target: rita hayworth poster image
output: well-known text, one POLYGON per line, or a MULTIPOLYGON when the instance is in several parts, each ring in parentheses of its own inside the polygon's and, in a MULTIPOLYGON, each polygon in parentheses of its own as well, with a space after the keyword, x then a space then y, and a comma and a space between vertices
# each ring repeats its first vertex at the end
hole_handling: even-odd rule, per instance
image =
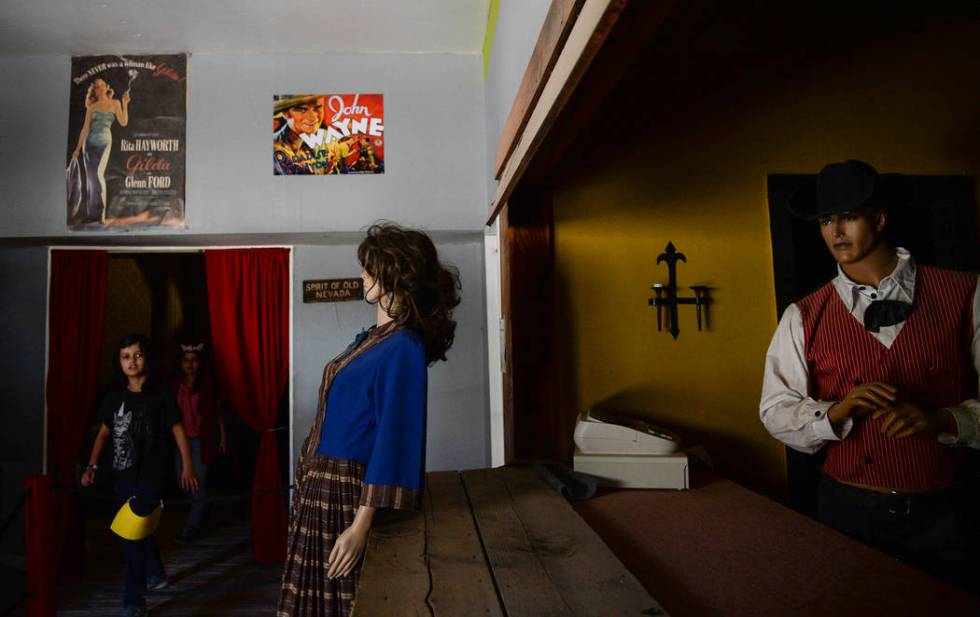
POLYGON ((71 71, 69 131, 66 162, 67 200, 67 226, 73 230, 92 230, 155 227, 184 227, 185 221, 186 54, 173 55, 109 55, 73 57, 71 71))
POLYGON ((274 175, 384 174, 384 115, 383 94, 284 94, 273 96, 273 159, 274 175))

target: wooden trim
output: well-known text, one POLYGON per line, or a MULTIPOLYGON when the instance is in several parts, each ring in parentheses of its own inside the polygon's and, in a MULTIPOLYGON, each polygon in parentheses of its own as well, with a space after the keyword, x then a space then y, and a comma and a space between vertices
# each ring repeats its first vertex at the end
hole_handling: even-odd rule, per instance
POLYGON ((510 464, 515 460, 514 445, 515 438, 514 427, 512 372, 512 331, 513 325, 511 299, 511 262, 512 244, 510 237, 508 206, 504 204, 498 226, 498 233, 500 268, 500 300, 501 318, 504 324, 502 374, 503 427, 504 433, 504 464, 510 464))
POLYGON ((509 114, 501 131, 496 150, 494 177, 499 179, 506 163, 517 142, 517 137, 523 131, 552 71, 581 8, 586 0, 552 0, 543 25, 509 114))
POLYGON ((555 180, 556 167, 577 138, 588 128, 588 124, 606 101, 629 67, 635 64, 637 56, 651 41, 674 7, 676 0, 634 0, 628 4, 620 16, 614 30, 609 36, 548 132, 521 179, 520 184, 541 185, 550 186, 555 180))
POLYGON ((619 18, 629 0, 586 0, 541 94, 506 164, 500 179, 495 196, 491 203, 488 223, 492 223, 516 186, 537 150, 619 18))
POLYGON ((559 438, 560 407, 557 401, 557 381, 556 360, 552 352, 554 348, 554 247, 552 194, 545 189, 522 187, 514 195, 500 218, 502 302, 506 331, 506 371, 503 375, 505 414, 505 454, 507 463, 564 460, 565 453, 559 438))
POLYGON ((500 235, 495 232, 484 235, 484 246, 485 270, 487 354, 490 430, 490 468, 506 465, 505 450, 505 434, 503 400, 503 374, 504 366, 503 353, 505 349, 501 301, 500 260, 500 235))

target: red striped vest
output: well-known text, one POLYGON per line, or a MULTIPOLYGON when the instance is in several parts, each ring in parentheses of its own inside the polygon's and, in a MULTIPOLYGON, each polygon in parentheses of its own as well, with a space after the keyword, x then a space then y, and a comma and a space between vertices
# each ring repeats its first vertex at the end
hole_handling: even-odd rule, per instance
MULTIPOLYGON (((971 356, 973 301, 977 280, 976 276, 918 265, 914 296, 914 309, 890 349, 878 342, 850 313, 831 282, 798 302, 804 327, 805 353, 809 374, 809 396, 817 400, 842 400, 857 383, 885 382, 898 388, 900 400, 911 401, 927 411, 949 406, 977 396, 977 378, 971 356)), ((824 471, 835 480, 872 486, 911 490, 927 490, 948 487, 954 480, 955 462, 949 448, 939 443, 933 435, 921 434, 899 440, 885 437, 879 430, 885 418, 872 419, 870 415, 855 420, 852 430, 843 441, 827 443, 824 471)))

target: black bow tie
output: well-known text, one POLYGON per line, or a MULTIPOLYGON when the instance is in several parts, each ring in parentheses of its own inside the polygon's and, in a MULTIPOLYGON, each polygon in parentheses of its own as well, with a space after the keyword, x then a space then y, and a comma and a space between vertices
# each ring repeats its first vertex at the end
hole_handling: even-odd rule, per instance
POLYGON ((905 302, 893 300, 881 300, 877 301, 873 301, 868 307, 864 315, 864 325, 867 330, 875 333, 879 332, 881 327, 891 326, 902 322, 906 320, 913 310, 913 305, 905 302))

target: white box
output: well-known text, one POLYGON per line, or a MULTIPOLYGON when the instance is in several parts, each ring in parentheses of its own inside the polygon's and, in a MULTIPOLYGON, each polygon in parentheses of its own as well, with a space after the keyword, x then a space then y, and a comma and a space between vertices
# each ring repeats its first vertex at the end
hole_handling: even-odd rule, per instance
POLYGON ((662 455, 608 454, 586 454, 575 448, 573 459, 574 471, 591 475, 598 480, 600 486, 612 488, 673 489, 683 490, 689 488, 688 457, 682 452, 662 455))

